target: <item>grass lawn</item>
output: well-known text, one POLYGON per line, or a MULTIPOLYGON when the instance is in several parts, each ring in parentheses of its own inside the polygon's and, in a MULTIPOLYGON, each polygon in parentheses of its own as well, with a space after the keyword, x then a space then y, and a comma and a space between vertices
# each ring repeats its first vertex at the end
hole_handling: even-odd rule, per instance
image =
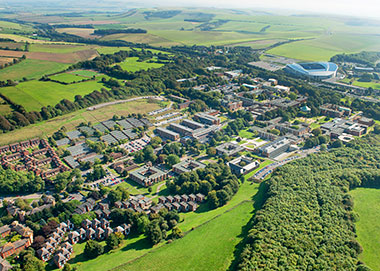
POLYGON ((53 80, 65 83, 70 83, 79 82, 83 80, 87 79, 87 78, 80 76, 74 75, 76 74, 66 73, 61 73, 48 77, 52 80, 53 80))
POLYGON ((119 64, 122 68, 122 69, 133 72, 141 70, 147 70, 150 68, 158 68, 163 66, 165 64, 157 63, 150 63, 147 61, 140 62, 136 61, 140 58, 136 57, 130 57, 121 63, 117 63, 118 66, 119 64))
POLYGON ((243 228, 249 221, 254 210, 252 202, 248 201, 243 203, 230 211, 229 211, 194 230, 181 239, 174 241, 172 244, 163 246, 140 258, 130 263, 115 269, 119 271, 124 270, 214 270, 227 270, 233 260, 235 247, 242 239, 241 233, 243 228))
POLYGON ((33 80, 32 81, 24 82, 12 87, 6 87, 1 89, 1 93, 8 97, 14 102, 23 106, 28 111, 39 111, 44 106, 51 105, 53 106, 63 99, 74 100, 75 95, 81 95, 83 96, 95 90, 99 90, 105 86, 99 81, 89 81, 76 84, 66 85, 53 82, 48 82, 33 80))
POLYGON ((68 73, 73 74, 84 77, 90 77, 99 75, 100 74, 96 72, 91 70, 73 70, 75 71, 71 71, 68 73))
POLYGON ((239 132, 239 136, 243 138, 250 139, 252 139, 256 137, 253 132, 248 131, 248 129, 244 130, 242 130, 239 132))
POLYGON ((50 135, 58 130, 64 125, 68 131, 73 130, 78 125, 83 122, 88 122, 97 123, 112 118, 113 115, 127 115, 131 113, 141 113, 143 114, 160 108, 159 104, 155 103, 148 103, 145 99, 126 103, 107 106, 97 110, 91 111, 84 109, 35 124, 0 135, 0 145, 11 144, 9 143, 17 142, 36 137, 44 137, 50 135))
MULTIPOLYGON (((379 81, 369 82, 362 82, 355 80, 352 83, 352 85, 362 87, 368 88, 371 87, 374 89, 380 89, 380 83, 379 81)), ((347 84, 348 84, 352 81, 351 80, 347 78, 340 81, 347 84)))
POLYGON ((41 78, 45 74, 49 74, 61 71, 67 68, 69 64, 60 63, 56 62, 30 59, 27 59, 17 64, 0 70, 0 81, 5 81, 8 79, 15 80, 19 80, 25 77, 28 79, 37 79, 41 78))
POLYGON ((350 192, 354 200, 354 211, 359 214, 359 220, 356 224, 357 239, 363 248, 363 252, 359 258, 373 270, 380 270, 380 260, 379 256, 380 246, 380 189, 362 188, 356 188, 350 192))

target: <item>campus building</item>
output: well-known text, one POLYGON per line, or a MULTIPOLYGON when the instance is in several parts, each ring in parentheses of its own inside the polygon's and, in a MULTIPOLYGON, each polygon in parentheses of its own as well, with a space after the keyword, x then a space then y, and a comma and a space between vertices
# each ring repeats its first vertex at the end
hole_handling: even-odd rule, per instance
POLYGON ((178 174, 182 174, 183 173, 188 172, 202 168, 205 168, 205 165, 202 163, 194 160, 188 159, 185 160, 177 164, 173 165, 173 171, 178 174))
POLYGON ((258 148, 258 152, 264 157, 273 158, 278 156, 289 150, 290 146, 292 145, 292 141, 286 137, 281 137, 262 147, 258 148))
POLYGON ((178 133, 168 130, 169 129, 158 127, 155 131, 155 133, 159 135, 160 137, 165 138, 170 140, 175 141, 179 140, 180 136, 178 133))
POLYGON ((239 176, 242 175, 248 174, 250 172, 259 167, 260 164, 259 161, 253 159, 245 156, 241 156, 227 163, 231 170, 231 172, 239 176))
POLYGON ((145 187, 151 186, 155 183, 165 180, 167 176, 167 173, 153 166, 148 166, 146 165, 130 173, 130 178, 134 181, 145 187))
POLYGON ((216 147, 217 154, 221 156, 225 155, 229 156, 233 156, 239 153, 240 152, 245 150, 244 147, 240 146, 240 145, 229 142, 226 142, 216 147))

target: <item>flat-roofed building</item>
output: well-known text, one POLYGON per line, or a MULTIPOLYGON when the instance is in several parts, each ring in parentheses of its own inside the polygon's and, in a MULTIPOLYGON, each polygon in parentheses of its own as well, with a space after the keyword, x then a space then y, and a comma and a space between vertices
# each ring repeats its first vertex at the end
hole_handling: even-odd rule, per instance
POLYGON ((173 165, 173 171, 178 174, 182 174, 183 173, 188 172, 202 168, 205 168, 206 166, 206 165, 200 162, 191 159, 187 159, 177 164, 173 165))
POLYGON ((221 155, 233 156, 240 152, 245 150, 244 147, 240 146, 240 145, 229 142, 226 142, 216 147, 217 154, 223 156, 221 155))
POLYGON ((262 147, 258 148, 258 150, 260 154, 266 157, 273 158, 278 156, 289 150, 289 148, 293 143, 291 140, 285 137, 281 137, 262 147))
POLYGON ((153 166, 144 166, 134 171, 129 174, 130 178, 134 181, 145 187, 151 186, 155 183, 162 181, 167 177, 167 173, 153 166))
POLYGON ((192 135, 192 134, 194 130, 188 127, 184 126, 180 124, 175 123, 171 123, 173 124, 170 124, 169 129, 182 135, 183 136, 188 136, 192 135))
POLYGON ((210 115, 206 113, 197 113, 194 117, 201 122, 208 125, 219 125, 220 123, 220 119, 218 117, 210 115))
POLYGON ((161 137, 175 141, 179 140, 180 136, 178 133, 168 130, 169 129, 159 127, 159 128, 156 129, 155 132, 156 133, 161 137))
POLYGON ((185 126, 186 126, 190 128, 196 130, 194 129, 204 128, 204 124, 202 124, 198 122, 188 119, 186 119, 182 121, 182 125, 185 126))
POLYGON ((242 175, 248 174, 250 172, 259 167, 260 164, 259 161, 253 159, 245 156, 241 156, 237 158, 227 163, 227 164, 230 168, 232 172, 233 173, 239 176, 242 175))

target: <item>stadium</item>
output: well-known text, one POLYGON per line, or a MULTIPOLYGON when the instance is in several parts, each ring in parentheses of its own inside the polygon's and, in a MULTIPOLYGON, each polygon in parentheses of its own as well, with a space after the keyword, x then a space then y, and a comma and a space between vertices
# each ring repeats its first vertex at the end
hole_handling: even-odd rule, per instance
POLYGON ((320 80, 336 77, 338 67, 335 63, 329 62, 310 62, 308 63, 297 63, 289 64, 285 67, 285 71, 298 76, 303 77, 307 77, 320 80))

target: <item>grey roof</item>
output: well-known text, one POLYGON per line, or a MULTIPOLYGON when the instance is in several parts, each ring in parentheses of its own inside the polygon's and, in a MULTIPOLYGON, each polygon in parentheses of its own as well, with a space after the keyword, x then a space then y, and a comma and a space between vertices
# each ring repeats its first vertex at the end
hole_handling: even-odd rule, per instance
POLYGON ((115 127, 114 126, 116 125, 116 122, 112 120, 107 120, 109 121, 104 121, 100 123, 103 124, 106 128, 110 129, 115 127))
POLYGON ((66 145, 70 143, 70 139, 68 138, 64 138, 56 141, 57 146, 61 146, 66 145))
POLYGON ((72 131, 66 132, 67 137, 72 140, 75 139, 79 138, 82 135, 80 131, 76 130, 74 130, 72 131))
POLYGON ((129 121, 123 120, 119 120, 121 121, 117 121, 117 125, 118 124, 125 129, 132 129, 135 127, 128 122, 129 121))
POLYGON ((75 168, 79 166, 79 163, 75 160, 73 156, 67 156, 62 159, 72 168, 75 168))
POLYGON ((70 155, 75 156, 83 154, 89 153, 91 150, 86 143, 82 143, 75 145, 67 148, 67 150, 72 154, 70 155))
POLYGON ((137 136, 137 134, 133 132, 131 131, 133 130, 123 130, 122 132, 130 139, 135 139, 137 136))
POLYGON ((127 140, 129 138, 121 131, 115 130, 117 131, 113 131, 110 133, 115 139, 119 141, 123 140, 127 140))
POLYGON ((144 122, 144 125, 148 127, 152 127, 153 125, 148 119, 144 118, 140 120, 143 124, 144 122))
POLYGON ((96 159, 102 160, 101 159, 105 156, 101 155, 92 155, 94 156, 89 156, 82 159, 80 160, 86 162, 88 161, 93 163, 96 159))
POLYGON ((93 128, 86 126, 82 126, 78 128, 80 129, 79 130, 82 132, 86 133, 90 136, 92 136, 94 134, 95 130, 93 128))
POLYGON ((97 130, 98 130, 103 133, 109 130, 105 127, 105 126, 100 123, 92 127, 97 130))
POLYGON ((112 136, 113 135, 108 134, 103 136, 102 135, 101 139, 108 144, 115 144, 119 142, 112 136))
POLYGON ((135 118, 127 118, 126 120, 132 125, 135 127, 140 127, 144 126, 144 123, 139 120, 135 118))

